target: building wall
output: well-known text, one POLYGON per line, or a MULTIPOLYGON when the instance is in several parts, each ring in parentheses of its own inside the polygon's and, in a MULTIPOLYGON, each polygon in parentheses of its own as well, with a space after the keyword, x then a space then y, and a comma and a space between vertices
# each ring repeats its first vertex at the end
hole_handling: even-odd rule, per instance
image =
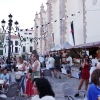
POLYGON ((75 0, 75 2, 72 1, 74 0, 67 0, 67 9, 66 7, 67 11, 67 15, 68 17, 66 21, 67 21, 67 33, 66 38, 67 42, 68 42, 72 45, 74 45, 72 36, 71 29, 70 25, 72 24, 70 24, 73 20, 74 31, 75 45, 78 45, 83 43, 83 13, 82 12, 83 6, 82 2, 83 4, 82 0, 75 0), (71 16, 71 14, 75 14, 75 16, 71 16), (80 11, 81 11, 81 13, 76 13, 80 11))
POLYGON ((86 9, 85 7, 86 13, 86 19, 87 23, 86 28, 86 36, 87 34, 86 43, 94 42, 99 41, 100 41, 100 0, 86 0, 85 5, 86 3, 86 9))
POLYGON ((23 53, 23 46, 27 47, 26 48, 26 51, 24 52, 29 53, 30 51, 30 46, 33 47, 33 50, 34 48, 34 46, 33 46, 34 42, 35 41, 30 42, 30 38, 34 38, 34 31, 32 30, 26 30, 28 31, 24 30, 22 31, 20 31, 20 36, 23 36, 21 37, 26 38, 26 39, 25 43, 24 41, 21 42, 22 46, 20 50, 21 50, 21 53, 23 53), (28 34, 30 33, 31 33, 33 34, 28 34), (25 34, 26 32, 27 34, 25 34))
MULTIPOLYGON (((53 27, 54 39, 54 44, 56 45, 60 45, 60 21, 55 22, 53 23, 53 27)), ((53 17, 53 21, 58 20, 60 19, 59 14, 59 0, 56 0, 56 1, 52 3, 52 7, 53 11, 52 9, 53 17)))
MULTIPOLYGON (((11 42, 12 40, 13 44, 11 44, 10 48, 11 46, 11 54, 13 55, 17 54, 21 54, 21 51, 20 42, 19 38, 15 39, 16 38, 11 38, 11 42), (15 46, 16 47, 18 48, 18 52, 16 54, 15 50, 15 46), (15 45, 15 41, 18 41, 18 45, 15 45), (12 50, 13 47, 13 52, 12 50)), ((8 44, 8 40, 6 40, 6 44, 4 45, 3 54, 3 55, 7 57, 8 55, 8 48, 9 50, 8 44)))
MULTIPOLYGON (((67 42, 72 45, 74 45, 74 44, 71 31, 71 22, 73 22, 74 30, 75 45, 78 45, 86 43, 99 41, 99 34, 100 30, 99 29, 100 23, 99 18, 100 20, 100 1, 98 0, 75 0, 75 2, 72 0, 47 0, 47 8, 44 14, 43 9, 40 11, 41 15, 39 17, 41 18, 39 19, 44 25, 45 23, 48 25, 44 28, 43 29, 48 31, 45 34, 47 37, 41 41, 39 43, 39 48, 41 53, 42 53, 46 50, 50 50, 52 48, 56 45, 62 45, 66 42, 67 42), (54 33, 54 41, 52 41, 52 33, 54 33), (50 23, 51 24, 47 24, 49 21, 50 23), (72 14, 75 14, 73 17, 72 14), (54 22, 56 20, 58 21, 56 22, 54 22), (61 20, 59 19, 64 18, 61 20), (51 23, 52 21, 53 21, 53 23, 51 23), (46 42, 46 47, 45 45, 46 42)), ((42 4, 41 8, 44 8, 42 4)), ((38 34, 40 34, 39 31, 38 34)))

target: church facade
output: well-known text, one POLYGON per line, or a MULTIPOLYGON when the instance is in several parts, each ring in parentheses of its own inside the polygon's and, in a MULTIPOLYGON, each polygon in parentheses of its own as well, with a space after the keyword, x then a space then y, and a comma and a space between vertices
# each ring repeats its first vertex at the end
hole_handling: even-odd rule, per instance
POLYGON ((72 0, 47 0, 46 7, 47 5, 47 9, 45 11, 43 3, 40 8, 40 12, 35 14, 34 25, 36 27, 34 30, 34 36, 39 39, 37 43, 34 43, 34 49, 35 49, 40 53, 42 54, 46 52, 44 51, 48 51, 55 46, 58 45, 60 46, 66 43, 67 42, 72 45, 78 45, 86 43, 94 42, 99 41, 99 32, 100 32, 99 28, 100 24, 99 19, 100 15, 100 11, 96 9, 100 9, 100 1, 98 0, 75 0, 75 2, 72 0), (93 38, 94 36, 94 40, 93 38))

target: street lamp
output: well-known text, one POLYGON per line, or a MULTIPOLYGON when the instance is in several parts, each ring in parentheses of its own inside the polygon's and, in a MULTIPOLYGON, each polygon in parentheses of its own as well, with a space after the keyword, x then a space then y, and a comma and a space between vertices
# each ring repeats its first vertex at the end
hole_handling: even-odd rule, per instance
POLYGON ((5 25, 6 21, 3 19, 1 22, 3 30, 4 30, 5 25))
MULTIPOLYGON (((10 60, 11 48, 10 49, 11 41, 11 36, 12 24, 13 20, 12 19, 13 16, 11 14, 7 16, 9 17, 8 24, 8 28, 7 26, 8 32, 8 64, 10 64, 10 60)), ((1 22, 2 26, 4 32, 6 32, 5 27, 6 20, 5 22, 4 18, 1 22)), ((15 22, 16 28, 16 32, 19 28, 18 27, 18 22, 17 21, 15 22)))

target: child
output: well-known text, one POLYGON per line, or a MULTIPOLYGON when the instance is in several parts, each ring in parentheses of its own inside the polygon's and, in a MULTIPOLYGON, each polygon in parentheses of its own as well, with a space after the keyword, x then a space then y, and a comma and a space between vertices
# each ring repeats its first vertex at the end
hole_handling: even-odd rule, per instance
MULTIPOLYGON (((7 69, 5 68, 4 67, 3 72, 1 75, 1 79, 5 82, 3 83, 3 87, 6 91, 7 90, 9 83, 9 74, 7 73, 7 69)), ((0 90, 2 87, 2 86, 0 86, 0 90)))
POLYGON ((25 76, 27 77, 26 84, 26 93, 28 97, 32 96, 34 93, 33 89, 31 88, 33 87, 31 79, 32 70, 30 69, 29 68, 29 73, 25 76))

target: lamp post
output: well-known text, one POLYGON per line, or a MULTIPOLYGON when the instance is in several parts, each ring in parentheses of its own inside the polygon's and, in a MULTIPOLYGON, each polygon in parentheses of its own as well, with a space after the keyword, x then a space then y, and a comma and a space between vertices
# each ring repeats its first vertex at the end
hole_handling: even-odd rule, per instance
MULTIPOLYGON (((12 22, 13 22, 12 18, 13 16, 11 14, 7 16, 9 17, 8 24, 8 28, 7 26, 8 32, 8 64, 10 64, 10 60, 11 48, 10 49, 11 41, 11 30, 13 29, 12 26, 12 22)), ((6 32, 5 27, 6 20, 5 22, 4 18, 1 22, 2 26, 4 32, 6 32)), ((16 21, 15 23, 16 27, 15 25, 16 28, 16 32, 19 28, 18 27, 18 22, 16 21)))

